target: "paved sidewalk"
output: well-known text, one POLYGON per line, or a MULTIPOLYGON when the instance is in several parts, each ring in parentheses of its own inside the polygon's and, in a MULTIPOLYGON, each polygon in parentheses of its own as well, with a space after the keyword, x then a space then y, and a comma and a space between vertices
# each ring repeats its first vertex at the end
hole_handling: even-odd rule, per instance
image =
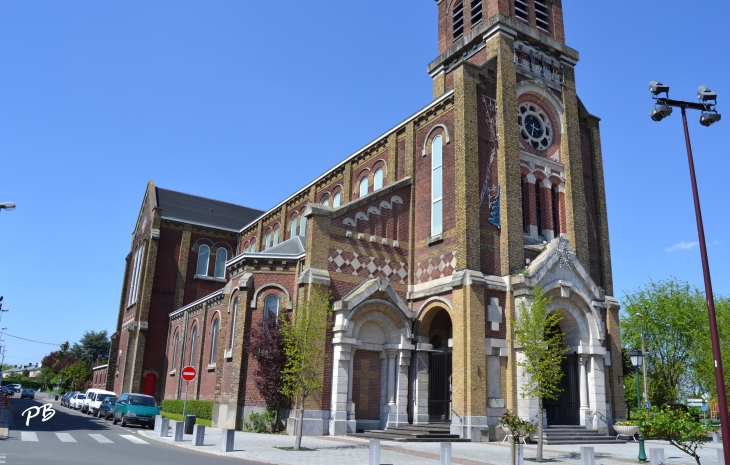
MULTIPOLYGON (((278 465, 364 465, 368 463, 368 442, 357 438, 339 437, 303 437, 302 446, 308 450, 297 452, 280 449, 293 446, 295 440, 293 436, 236 432, 233 452, 227 453, 220 452, 221 429, 206 428, 204 446, 192 446, 192 435, 185 435, 183 443, 174 443, 171 438, 159 438, 155 432, 140 429, 139 433, 151 439, 198 451, 278 465)), ((381 464, 404 465, 439 465, 439 443, 398 443, 390 441, 381 441, 381 464)), ((509 446, 505 444, 489 443, 454 443, 452 447, 453 463, 460 465, 509 465, 509 446)), ((638 444, 632 442, 624 444, 595 444, 596 465, 624 465, 628 463, 637 463, 638 444)), ((554 463, 580 465, 580 446, 545 446, 544 457, 554 463)), ((650 448, 658 447, 665 448, 666 465, 696 465, 695 460, 663 441, 646 441, 646 452, 648 457, 650 448)), ((716 465, 718 444, 709 444, 699 452, 703 465, 716 465)), ((526 462, 534 462, 536 446, 531 444, 524 447, 526 462)))

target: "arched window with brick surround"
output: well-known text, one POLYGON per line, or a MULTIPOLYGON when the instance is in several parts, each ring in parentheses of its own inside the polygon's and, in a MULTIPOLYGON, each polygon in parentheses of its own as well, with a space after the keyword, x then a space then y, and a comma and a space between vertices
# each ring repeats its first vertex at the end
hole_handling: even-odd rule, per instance
POLYGON ((180 334, 179 330, 176 329, 175 334, 173 340, 173 348, 172 346, 173 352, 171 362, 172 369, 175 370, 177 367, 177 363, 178 353, 180 342, 180 334))
POLYGON ((220 325, 220 319, 215 316, 212 324, 211 337, 211 350, 210 355, 209 364, 212 365, 216 363, 216 357, 218 341, 220 325))
POLYGON ((378 190, 382 188, 383 186, 383 168, 379 168, 375 171, 373 181, 374 179, 374 190, 378 190))
POLYGON ((264 330, 267 330, 267 325, 274 321, 278 318, 279 306, 279 300, 278 296, 274 295, 270 295, 265 298, 264 304, 264 309, 263 320, 264 330))
POLYGON ((234 345, 235 339, 236 323, 237 319, 238 305, 238 295, 233 296, 233 305, 231 313, 232 313, 231 318, 231 327, 229 345, 229 350, 232 350, 234 345))
POLYGON ((340 206, 341 202, 341 197, 340 192, 338 192, 334 194, 333 198, 332 205, 334 208, 338 208, 340 206))
POLYGON ((198 252, 198 258, 197 265, 196 274, 202 276, 207 276, 208 272, 208 268, 210 255, 210 247, 204 244, 199 247, 198 252))
POLYGON ((297 217, 298 216, 294 215, 291 220, 290 225, 290 238, 296 237, 297 233, 297 228, 298 224, 297 217))
POLYGON ((265 239, 264 250, 265 250, 271 247, 272 232, 270 231, 266 233, 265 239))
POLYGON ((215 264, 214 277, 219 278, 225 278, 225 264, 227 260, 227 250, 223 247, 219 247, 216 251, 216 260, 215 264))
POLYGON ((198 336, 198 326, 196 323, 193 328, 191 333, 190 346, 189 361, 188 365, 195 366, 195 360, 196 344, 198 336))
POLYGON ((305 216, 304 216, 302 211, 302 214, 300 218, 300 224, 299 235, 303 237, 306 235, 306 228, 307 220, 305 216))
POLYGON ((443 229, 443 198, 442 196, 443 174, 442 170, 443 166, 442 141, 442 136, 438 135, 432 139, 431 153, 432 157, 431 190, 431 237, 436 236, 442 233, 443 229))
POLYGON ((366 175, 360 180, 359 189, 359 197, 363 197, 367 195, 368 193, 368 176, 366 175))

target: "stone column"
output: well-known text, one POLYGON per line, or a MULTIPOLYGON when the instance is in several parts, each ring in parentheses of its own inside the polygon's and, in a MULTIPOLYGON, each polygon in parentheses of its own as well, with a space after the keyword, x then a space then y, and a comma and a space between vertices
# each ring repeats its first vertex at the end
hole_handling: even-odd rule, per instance
POLYGON ((579 369, 580 403, 580 410, 589 409, 588 390, 587 382, 586 363, 586 356, 579 356, 579 369))
POLYGON ((395 395, 395 410, 390 412, 388 426, 396 427, 408 424, 408 416, 407 412, 408 402, 408 372, 410 364, 410 350, 400 350, 398 355, 394 373, 395 395))
MULTIPOLYGON (((428 424, 429 420, 428 410, 429 378, 429 352, 417 349, 415 353, 414 368, 415 386, 413 396, 413 424, 428 424)), ((431 347, 429 343, 420 344, 419 342, 418 347, 424 345, 431 347)))
POLYGON ((355 432, 355 420, 349 418, 348 409, 352 402, 353 353, 352 348, 349 344, 342 343, 338 343, 334 345, 333 364, 332 390, 330 411, 329 432, 330 435, 342 435, 355 432))
MULTIPOLYGON (((396 379, 395 362, 395 358, 398 352, 389 350, 386 353, 388 359, 387 376, 388 380, 387 383, 387 395, 388 403, 390 406, 395 406, 395 391, 396 379)), ((394 408, 389 409, 392 413, 393 409, 394 408)))

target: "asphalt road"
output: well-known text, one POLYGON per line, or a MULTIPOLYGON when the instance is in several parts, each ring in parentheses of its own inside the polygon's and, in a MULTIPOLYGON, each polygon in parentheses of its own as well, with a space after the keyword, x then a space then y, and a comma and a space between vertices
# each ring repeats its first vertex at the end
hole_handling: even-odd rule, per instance
POLYGON ((45 422, 41 414, 31 419, 27 427, 26 423, 28 414, 21 416, 22 412, 29 407, 43 405, 43 399, 19 399, 16 394, 9 403, 12 416, 9 436, 5 439, 0 439, 0 464, 16 465, 83 465, 87 464, 130 465, 164 464, 187 465, 209 464, 218 465, 262 465, 260 463, 202 453, 165 444, 137 434, 139 427, 134 426, 122 427, 112 425, 111 420, 98 419, 61 406, 57 401, 51 403, 56 413, 45 422))

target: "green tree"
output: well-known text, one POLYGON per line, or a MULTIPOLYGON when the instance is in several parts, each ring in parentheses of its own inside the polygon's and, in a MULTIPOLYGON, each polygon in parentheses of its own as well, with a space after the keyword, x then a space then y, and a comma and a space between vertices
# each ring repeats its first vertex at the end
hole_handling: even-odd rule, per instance
POLYGON ((529 380, 523 389, 522 397, 538 398, 538 431, 537 462, 543 462, 543 399, 556 399, 561 390, 558 385, 563 375, 561 367, 563 355, 570 349, 563 347, 563 336, 557 327, 561 318, 558 313, 548 308, 552 299, 544 294, 543 289, 537 285, 530 295, 530 303, 521 302, 516 317, 512 318, 514 341, 516 348, 521 349, 524 356, 517 364, 523 369, 529 380))
POLYGON ((59 374, 63 382, 63 388, 81 390, 85 384, 87 380, 91 379, 92 371, 88 362, 82 361, 78 361, 64 368, 59 374))
MULTIPOLYGON (((696 343, 693 363, 695 385, 693 390, 703 393, 709 393, 712 397, 717 398, 717 388, 715 380, 715 374, 714 359, 709 332, 709 320, 705 313, 696 343)), ((729 297, 715 296, 715 306, 717 321, 725 379, 726 389, 730 387, 730 346, 723 341, 730 341, 730 301, 729 297)))
POLYGON ((695 383, 696 362, 700 349, 701 340, 705 338, 709 339, 706 301, 703 294, 698 288, 673 278, 665 281, 652 282, 632 293, 626 294, 623 300, 623 312, 621 322, 621 334, 623 346, 628 350, 642 347, 642 330, 645 338, 645 347, 648 355, 645 359, 649 389, 649 399, 656 405, 677 404, 694 390, 686 387, 695 383))
POLYGON ((78 343, 74 343, 68 354, 89 362, 94 364, 98 358, 107 359, 109 355, 110 341, 106 329, 99 332, 92 331, 86 331, 78 343))
POLYGON ((292 319, 283 319, 281 326, 281 331, 284 338, 284 349, 286 356, 286 362, 283 372, 281 393, 286 396, 297 400, 300 412, 296 427, 296 437, 294 449, 300 451, 305 404, 307 397, 321 389, 323 381, 323 370, 325 359, 325 350, 326 331, 331 325, 331 315, 330 294, 314 291, 309 300, 304 300, 298 307, 296 313, 292 319))
POLYGON ((674 409, 666 406, 661 409, 653 407, 644 415, 641 423, 642 433, 645 437, 664 439, 675 447, 693 457, 698 465, 701 465, 700 458, 696 450, 709 441, 708 434, 716 429, 712 426, 699 422, 688 412, 682 409, 674 409))

